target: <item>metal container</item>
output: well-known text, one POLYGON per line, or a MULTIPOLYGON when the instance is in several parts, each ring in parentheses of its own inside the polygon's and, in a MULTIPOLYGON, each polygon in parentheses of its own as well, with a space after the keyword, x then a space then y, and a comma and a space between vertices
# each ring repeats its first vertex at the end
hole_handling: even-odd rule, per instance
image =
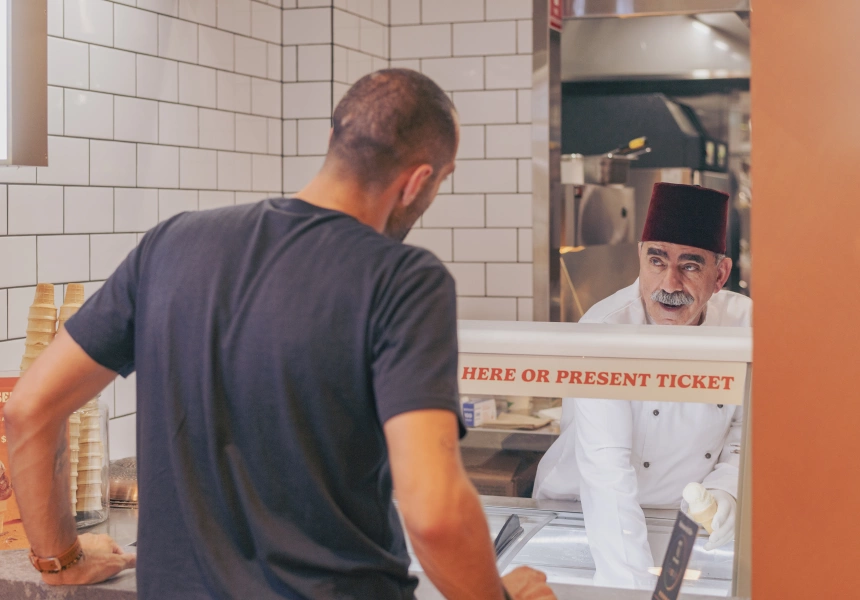
POLYGON ((137 474, 136 457, 129 457, 110 462, 110 502, 111 506, 132 508, 137 507, 138 501, 138 483, 137 474))

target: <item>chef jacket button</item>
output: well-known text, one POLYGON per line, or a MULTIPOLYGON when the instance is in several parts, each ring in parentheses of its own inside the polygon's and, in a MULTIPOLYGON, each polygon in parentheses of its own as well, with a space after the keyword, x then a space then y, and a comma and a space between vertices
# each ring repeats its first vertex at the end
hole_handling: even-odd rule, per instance
POLYGON ((654 417, 659 415, 659 410, 655 409, 653 412, 654 417))
POLYGON ((706 459, 710 459, 712 455, 710 454, 712 453, 706 453, 705 457, 706 459))
POLYGON ((722 404, 718 404, 717 407, 721 409, 722 409, 724 405, 722 404))
POLYGON ((645 468, 649 468, 650 466, 650 462, 645 462, 644 465, 645 468))

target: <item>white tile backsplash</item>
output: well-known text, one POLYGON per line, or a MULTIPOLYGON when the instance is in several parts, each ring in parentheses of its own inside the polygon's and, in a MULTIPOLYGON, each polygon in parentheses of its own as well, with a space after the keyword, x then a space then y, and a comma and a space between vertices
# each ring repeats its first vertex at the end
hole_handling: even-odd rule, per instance
POLYGON ((7 319, 4 317, 8 314, 7 289, 0 289, 0 340, 7 340, 7 319))
POLYGON ((461 262, 517 262, 518 247, 517 242, 517 229, 469 229, 461 228, 454 230, 454 260, 461 262))
POLYGON ((279 119, 267 119, 267 151, 269 154, 280 155, 282 154, 282 121, 279 119))
POLYGON ((474 21, 480 21, 484 19, 484 0, 424 0, 422 3, 422 22, 427 23, 474 21))
POLYGON ((98 91, 133 96, 136 92, 136 62, 134 53, 91 45, 89 51, 90 89, 98 91))
POLYGON ((280 44, 273 44, 269 43, 267 46, 267 78, 278 81, 280 81, 282 70, 281 62, 282 58, 282 49, 280 44))
POLYGON ((480 194, 472 195, 439 195, 424 214, 422 218, 422 227, 426 228, 447 227, 483 227, 485 211, 484 196, 480 194))
POLYGON ((235 192, 217 191, 200 191, 198 202, 199 210, 205 210, 219 208, 235 204, 235 192))
POLYGON ((498 91, 454 92, 454 103, 458 112, 461 125, 478 124, 517 123, 517 93, 513 90, 498 91))
POLYGON ((216 0, 179 0, 179 17, 188 20, 213 27, 217 25, 217 19, 216 0))
POLYGON ((281 44, 281 11, 276 8, 258 2, 254 2, 251 9, 252 25, 252 37, 274 43, 281 44))
POLYGON ((62 35, 66 38, 106 46, 113 45, 113 4, 105 0, 64 0, 63 22, 64 26, 62 35))
POLYGON ((331 100, 331 82, 300 82, 283 84, 283 117, 287 119, 328 118, 332 113, 331 100))
POLYGON ((89 251, 90 235, 50 235, 48 236, 38 236, 37 241, 38 281, 50 283, 82 282, 90 280, 89 271, 89 251))
POLYGON ((257 115, 261 115, 269 117, 281 117, 281 84, 279 82, 256 78, 252 78, 251 82, 252 100, 251 112, 257 115))
POLYGON ((199 109, 199 125, 200 147, 224 150, 235 150, 235 124, 237 115, 231 112, 205 109, 199 109))
POLYGON ((90 144, 89 152, 91 157, 90 180, 90 185, 132 187, 138 183, 136 174, 137 146, 133 143, 92 140, 90 144))
POLYGON ((267 191, 280 189, 281 185, 281 178, 282 158, 279 156, 272 156, 256 154, 252 156, 252 189, 256 191, 267 191))
POLYGON ((532 118, 531 109, 532 91, 531 89, 517 90, 517 121, 520 123, 532 123, 532 118))
POLYGON ((241 36, 236 36, 234 41, 235 49, 235 68, 236 72, 263 78, 268 76, 267 62, 268 48, 265 42, 241 36))
POLYGON ((390 25, 400 25, 419 24, 421 20, 420 0, 396 0, 391 3, 390 10, 390 25))
POLYGON ((289 45, 332 43, 332 8, 310 8, 302 9, 283 11, 283 45, 289 45))
POLYGON ((115 37, 114 46, 117 48, 145 54, 158 54, 158 15, 151 12, 116 4, 114 4, 114 31, 115 37))
POLYGON ((85 185, 89 184, 89 141, 85 139, 53 136, 48 136, 48 167, 37 167, 37 182, 41 184, 54 184, 85 185))
POLYGON ((172 190, 159 190, 158 194, 159 202, 159 221, 162 222, 174 216, 183 212, 192 212, 198 210, 198 191, 172 190))
POLYGON ((283 189, 285 193, 293 193, 298 191, 305 186, 320 169, 324 160, 324 156, 298 156, 294 157, 288 156, 283 159, 283 168, 282 172, 283 180, 283 189))
POLYGON ((36 236, 2 236, 0 240, 0 257, 4 257, 0 262, 0 288, 34 285, 37 283, 36 254, 36 236))
POLYGON ((235 120, 236 135, 235 138, 235 150, 242 152, 265 153, 267 150, 267 137, 268 125, 267 120, 263 117, 248 115, 236 115, 235 120))
POLYGON ((486 158, 523 158, 531 156, 531 124, 519 124, 517 125, 487 125, 486 130, 486 158))
POLYGON ((109 424, 109 451, 111 460, 115 460, 132 456, 136 456, 136 414, 131 414, 126 416, 110 419, 109 424))
POLYGON ((298 74, 297 65, 297 46, 284 46, 282 52, 282 82, 292 82, 297 81, 298 74))
POLYGON ((94 235, 90 236, 90 276, 94 279, 107 279, 137 244, 137 236, 133 233, 118 233, 114 234, 94 235))
POLYGON ((63 6, 64 0, 47 0, 47 32, 49 36, 59 37, 63 37, 63 31, 64 27, 63 6))
POLYGON ((417 25, 392 28, 390 34, 390 50, 392 59, 444 57, 452 55, 452 25, 417 25))
POLYGON ((503 21, 499 22, 461 23, 453 25, 453 45, 454 55, 461 56, 480 56, 506 54, 513 54, 517 52, 517 33, 515 21, 503 21))
POLYGON ((52 86, 48 86, 48 135, 63 135, 64 125, 64 89, 52 86))
POLYGON ((200 26, 198 31, 199 43, 199 63, 202 65, 224 70, 232 71, 234 67, 234 40, 235 36, 231 33, 203 26, 200 26))
POLYGON ((179 0, 137 0, 137 6, 140 8, 172 16, 178 16, 179 6, 179 0))
POLYGON ((48 67, 47 72, 48 84, 57 86, 87 89, 89 85, 89 46, 84 43, 49 37, 47 42, 48 46, 48 67))
POLYGON ((480 57, 466 57, 464 58, 452 58, 426 59, 421 61, 421 71, 433 80, 446 91, 475 90, 484 89, 484 59, 480 57))
POLYGON ((298 154, 303 155, 322 155, 326 154, 328 147, 328 140, 331 127, 331 123, 329 119, 303 119, 298 122, 298 154))
POLYGON ((114 232, 144 232, 158 223, 158 191, 153 189, 124 188, 117 188, 114 193, 114 232))
POLYGON ((187 62, 196 63, 198 59, 198 25, 189 21, 163 16, 158 16, 158 54, 162 57, 187 62))
POLYGON ((69 89, 65 89, 64 102, 64 129, 65 135, 79 137, 100 138, 109 139, 113 138, 113 126, 114 122, 113 107, 113 95, 69 89))
POLYGON ((177 188, 179 184, 179 148, 165 146, 138 144, 137 149, 137 186, 142 187, 165 188, 177 188))
MULTIPOLYGON (((115 398, 114 396, 115 409, 111 416, 116 417, 120 417, 131 414, 136 412, 136 373, 132 373, 128 378, 117 377, 115 381, 115 398)), ((115 459, 111 450, 111 459, 115 459)))
POLYGON ((230 111, 247 113, 251 112, 251 78, 247 76, 230 73, 222 71, 218 71, 217 76, 217 108, 230 111))
POLYGON ((360 50, 361 44, 361 39, 360 18, 353 14, 340 10, 335 10, 333 16, 333 29, 334 43, 340 46, 356 50, 360 50))
POLYGON ((532 88, 532 55, 514 55, 512 56, 494 56, 486 58, 486 89, 532 88))
POLYGON ((486 268, 484 263, 447 263, 445 265, 455 280, 456 292, 458 296, 484 296, 486 292, 485 279, 485 272, 486 268))
POLYGON ((533 280, 532 263, 507 263, 503 264, 486 264, 487 296, 532 296, 531 288, 533 280))
POLYGON ((527 54, 531 55, 533 52, 533 23, 531 19, 519 21, 517 23, 517 52, 520 54, 527 54))
POLYGON ((56 234, 63 233, 63 188, 58 186, 12 185, 8 187, 8 235, 56 234))
POLYGON ((486 200, 486 209, 487 227, 532 227, 532 196, 528 194, 506 194, 500 195, 488 194, 486 200))
POLYGON ((180 187, 186 189, 217 189, 217 151, 209 150, 186 148, 180 148, 180 187))
POLYGON ((457 303, 458 319, 471 320, 512 321, 517 320, 518 311, 516 298, 470 297, 459 297, 457 303))
POLYGON ((519 262, 527 262, 531 263, 533 260, 533 245, 532 228, 518 230, 519 252, 519 262))
POLYGON ((298 47, 298 77, 299 81, 329 81, 332 77, 332 47, 329 43, 325 45, 306 45, 298 47))
POLYGON ((152 99, 171 102, 178 102, 178 65, 176 61, 142 55, 137 55, 137 96, 152 99))
POLYGON ((211 68, 181 63, 178 67, 179 89, 179 103, 188 104, 202 107, 215 108, 217 104, 217 71, 211 68))
POLYGON ((467 126, 460 126, 460 137, 457 156, 458 159, 485 158, 485 126, 481 125, 467 126))
POLYGON ((113 231, 114 221, 113 215, 114 189, 109 187, 66 187, 64 191, 64 233, 70 234, 77 233, 107 233, 113 231))
POLYGON ((159 144, 195 147, 198 146, 198 108, 191 106, 161 102, 159 106, 159 144))
MULTIPOLYGON (((0 188, 0 236, 7 235, 7 219, 8 205, 7 200, 8 190, 8 186, 2 185, 0 188)), ((2 312, 0 312, 0 319, 2 319, 2 312)))
POLYGON ((530 159, 522 159, 518 160, 518 191, 521 193, 532 193, 532 174, 533 170, 532 165, 532 160, 530 159))
POLYGON ((282 130, 282 140, 283 156, 293 156, 297 154, 297 120, 284 120, 282 130))
POLYGON ((120 140, 150 143, 158 143, 158 108, 159 104, 157 101, 117 96, 114 99, 115 129, 115 139, 120 140))
POLYGON ((532 18, 533 5, 531 0, 489 0, 486 6, 486 20, 507 19, 528 19, 532 18))
POLYGON ((251 166, 251 155, 243 153, 222 152, 218 152, 217 165, 217 173, 218 177, 217 186, 218 190, 241 191, 251 191, 251 186, 252 175, 251 166))
POLYGON ((411 230, 404 241, 404 243, 429 250, 441 261, 450 261, 453 259, 452 248, 452 229, 430 229, 416 228, 411 230))
POLYGON ((534 320, 533 298, 517 298, 518 312, 518 321, 525 321, 529 322, 534 320))
POLYGON ((453 188, 455 193, 517 192, 517 166, 515 160, 462 160, 457 162, 456 169, 453 175, 453 188))

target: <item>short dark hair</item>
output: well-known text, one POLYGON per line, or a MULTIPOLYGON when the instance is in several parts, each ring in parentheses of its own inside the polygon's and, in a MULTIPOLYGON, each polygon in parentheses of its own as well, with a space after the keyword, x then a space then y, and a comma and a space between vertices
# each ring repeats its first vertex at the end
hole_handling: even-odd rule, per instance
POLYGON ((446 93, 431 79, 413 70, 397 68, 377 71, 361 78, 348 90, 335 109, 332 120, 333 131, 328 155, 337 159, 340 168, 346 168, 366 185, 388 185, 398 169, 425 163, 432 164, 436 173, 446 164, 453 160, 456 151, 457 129, 454 105, 446 93))

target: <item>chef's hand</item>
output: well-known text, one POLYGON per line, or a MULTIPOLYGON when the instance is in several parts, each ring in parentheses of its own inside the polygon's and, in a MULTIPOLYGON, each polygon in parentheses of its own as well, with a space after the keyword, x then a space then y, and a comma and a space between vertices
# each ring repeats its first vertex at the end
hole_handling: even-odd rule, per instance
POLYGON ((717 503, 717 511, 712 521, 712 526, 713 532, 704 547, 705 550, 713 550, 731 542, 734 540, 737 505, 736 499, 730 494, 722 490, 709 490, 717 503))
POLYGON ((65 570, 58 573, 42 573, 43 580, 50 585, 81 585, 97 583, 104 581, 126 569, 134 568, 136 564, 136 554, 124 552, 109 535, 83 534, 78 537, 85 554, 83 558, 65 570))
POLYGON ((556 600, 556 596, 546 583, 546 576, 543 572, 527 567, 519 567, 502 578, 503 584, 508 593, 513 600, 556 600))

